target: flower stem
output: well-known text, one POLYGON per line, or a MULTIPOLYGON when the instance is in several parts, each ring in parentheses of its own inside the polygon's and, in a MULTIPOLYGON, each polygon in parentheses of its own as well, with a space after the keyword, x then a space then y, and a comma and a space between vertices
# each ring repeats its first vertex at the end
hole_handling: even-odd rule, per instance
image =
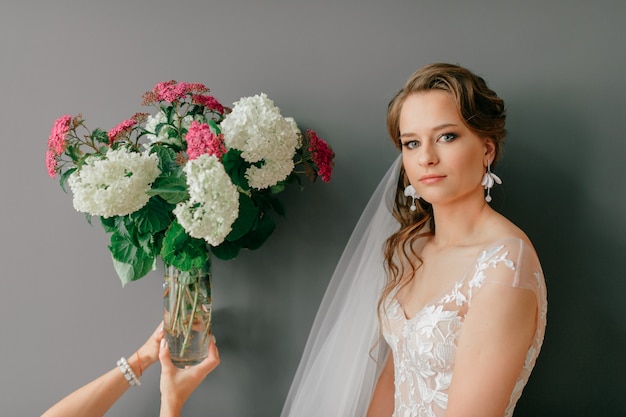
POLYGON ((206 323, 202 338, 202 345, 206 342, 208 335, 212 333, 212 308, 211 306, 208 310, 208 320, 206 320, 206 323))
POLYGON ((197 282, 193 284, 194 286, 194 297, 192 310, 188 321, 184 339, 183 344, 181 348, 180 357, 182 357, 188 345, 195 318, 198 303, 199 295, 198 283, 197 282))

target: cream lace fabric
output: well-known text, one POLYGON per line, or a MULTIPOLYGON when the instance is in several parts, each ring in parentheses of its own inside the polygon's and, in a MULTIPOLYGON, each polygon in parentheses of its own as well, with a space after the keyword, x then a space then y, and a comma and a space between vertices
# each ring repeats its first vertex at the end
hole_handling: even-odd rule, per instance
POLYGON ((504 417, 510 417, 534 366, 543 341, 546 320, 547 304, 545 283, 539 262, 533 249, 520 239, 513 238, 498 242, 480 252, 475 259, 474 266, 468 265, 468 273, 460 278, 445 294, 423 307, 415 316, 408 318, 392 292, 387 301, 385 318, 383 322, 383 336, 393 352, 395 376, 395 409, 393 417, 442 417, 447 407, 448 394, 455 362, 456 348, 463 326, 464 318, 471 307, 473 297, 484 285, 503 285, 522 290, 530 290, 536 295, 538 308, 536 334, 527 354, 524 366, 519 376, 504 417))

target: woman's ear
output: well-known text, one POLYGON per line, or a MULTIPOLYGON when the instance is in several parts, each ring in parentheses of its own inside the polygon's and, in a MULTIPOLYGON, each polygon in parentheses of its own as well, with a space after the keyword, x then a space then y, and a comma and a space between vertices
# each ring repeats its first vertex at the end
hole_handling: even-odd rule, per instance
POLYGON ((484 139, 485 143, 485 162, 484 160, 485 168, 488 164, 489 163, 493 163, 496 153, 496 145, 492 138, 486 138, 484 139))

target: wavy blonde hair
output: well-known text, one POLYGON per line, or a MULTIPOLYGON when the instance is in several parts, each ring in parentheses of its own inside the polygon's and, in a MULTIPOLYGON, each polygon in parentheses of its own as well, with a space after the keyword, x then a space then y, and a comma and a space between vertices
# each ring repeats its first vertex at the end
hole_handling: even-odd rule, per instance
MULTIPOLYGON (((498 161, 501 156, 506 135, 505 123, 506 119, 504 102, 494 91, 489 88, 483 78, 458 65, 442 63, 437 63, 424 66, 413 73, 404 86, 389 103, 387 115, 387 127, 389 135, 396 147, 401 150, 399 123, 402 107, 407 97, 414 93, 431 90, 444 90, 452 96, 462 120, 469 129, 479 136, 488 138, 495 144, 495 154, 492 166, 498 161)), ((387 279, 378 303, 379 319, 386 300, 393 291, 410 283, 415 273, 421 266, 423 261, 415 249, 415 243, 422 238, 434 235, 436 229, 431 205, 423 200, 416 201, 417 211, 410 211, 408 200, 404 195, 404 188, 410 184, 403 167, 401 169, 397 186, 393 215, 400 224, 400 229, 389 237, 384 245, 385 267, 387 279)))

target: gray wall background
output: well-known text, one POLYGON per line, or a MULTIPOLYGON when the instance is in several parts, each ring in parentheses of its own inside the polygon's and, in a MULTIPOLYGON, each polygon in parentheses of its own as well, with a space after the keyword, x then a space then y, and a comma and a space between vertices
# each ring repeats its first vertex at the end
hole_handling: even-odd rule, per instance
MULTIPOLYGON (((624 179, 626 175, 624 125, 626 118, 626 1, 588 1, 577 0, 546 1, 291 0, 162 0, 54 1, 4 0, 0 8, 0 124, 3 128, 1 157, 0 258, 3 271, 0 281, 0 400, 3 416, 36 416, 74 389, 113 367, 119 356, 132 354, 161 320, 161 272, 122 288, 112 267, 106 246, 108 239, 97 222, 92 227, 72 207, 71 198, 46 173, 43 159, 50 127, 59 115, 83 113, 90 126, 112 127, 141 108, 139 96, 157 82, 170 79, 205 83, 225 105, 245 96, 265 92, 304 129, 314 128, 335 147, 336 169, 333 182, 286 192, 287 215, 268 244, 259 250, 242 254, 236 261, 214 265, 215 331, 223 363, 189 399, 184 416, 278 416, 324 289, 363 206, 396 153, 384 132, 386 103, 417 67, 435 61, 457 62, 484 76, 508 104, 510 134, 504 159, 496 171, 506 183, 495 192, 494 206, 527 231, 541 255, 549 290, 549 322, 544 349, 515 415, 520 416, 626 416, 624 350, 626 346, 624 179)), ((158 412, 158 364, 145 373, 143 386, 129 391, 111 410, 109 416, 154 416, 158 412)))

